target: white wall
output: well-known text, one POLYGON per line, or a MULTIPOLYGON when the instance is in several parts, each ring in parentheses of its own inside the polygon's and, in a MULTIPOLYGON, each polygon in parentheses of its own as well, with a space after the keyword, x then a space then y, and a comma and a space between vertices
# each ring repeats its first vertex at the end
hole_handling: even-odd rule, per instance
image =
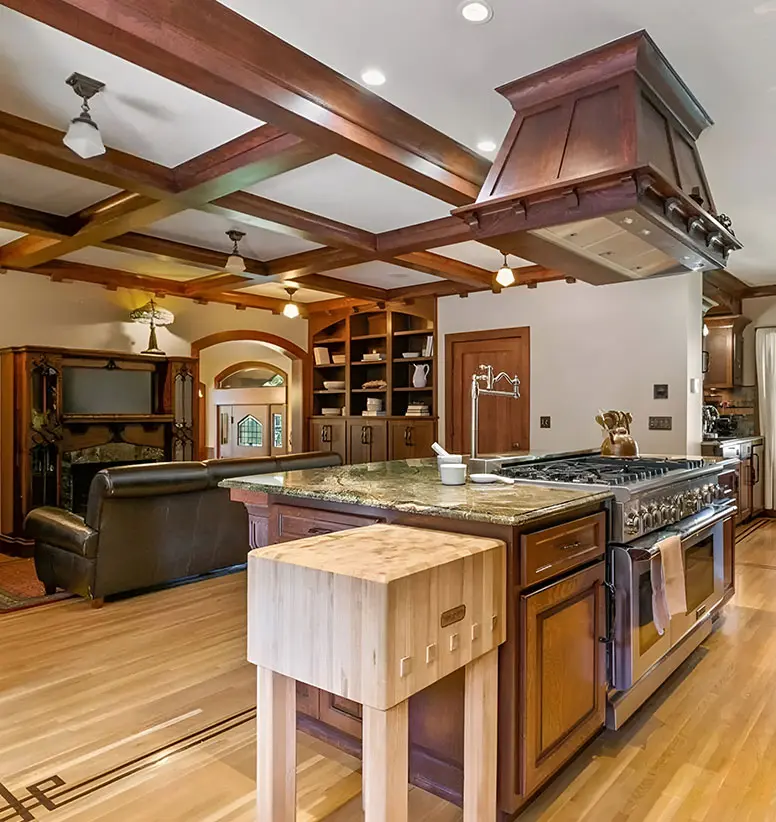
MULTIPOLYGON (((598 287, 580 283, 552 282, 534 289, 518 288, 506 290, 500 294, 482 293, 463 299, 455 297, 440 298, 438 310, 440 373, 444 374, 444 334, 525 326, 531 328, 531 388, 530 429, 532 450, 549 451, 599 447, 602 435, 593 418, 599 409, 630 410, 634 417, 633 432, 643 453, 700 453, 702 393, 690 394, 690 377, 701 378, 701 275, 691 274, 598 287), (648 431, 649 415, 673 416, 672 432, 648 431), (654 383, 668 383, 669 400, 653 400, 654 383), (539 429, 539 416, 550 415, 552 429, 539 429)), ((440 432, 444 432, 444 391, 440 391, 440 432)), ((487 423, 487 397, 480 412, 487 423)))
MULTIPOLYGON (((34 274, 12 271, 0 276, 0 347, 28 345, 81 348, 106 349, 124 352, 140 352, 147 347, 148 328, 128 321, 128 312, 149 300, 150 295, 141 291, 109 291, 102 286, 80 283, 52 283, 48 278, 34 274)), ((239 311, 230 306, 215 304, 199 305, 189 300, 167 297, 158 302, 176 315, 175 324, 157 331, 159 346, 170 355, 191 355, 190 342, 217 331, 254 329, 276 334, 290 340, 303 348, 307 349, 307 322, 302 319, 293 320, 254 309, 239 311)))
POLYGON ((756 378, 755 332, 758 327, 776 326, 776 297, 764 297, 754 299, 744 300, 742 304, 742 313, 753 321, 744 330, 744 361, 743 380, 745 385, 755 385, 756 378))

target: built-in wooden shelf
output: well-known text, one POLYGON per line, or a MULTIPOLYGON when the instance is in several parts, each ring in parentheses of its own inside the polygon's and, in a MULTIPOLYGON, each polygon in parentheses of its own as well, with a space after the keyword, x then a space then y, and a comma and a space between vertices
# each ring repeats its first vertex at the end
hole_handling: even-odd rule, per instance
POLYGON ((159 424, 173 422, 175 417, 171 414, 66 414, 61 417, 64 424, 105 423, 117 422, 122 423, 134 422, 150 424, 159 424))
POLYGON ((402 330, 393 332, 394 336, 398 337, 405 336, 427 336, 435 334, 433 329, 411 329, 409 330, 402 330))
POLYGON ((368 389, 361 388, 356 389, 351 389, 351 393, 387 393, 387 388, 368 389))
POLYGON ((371 365, 384 365, 388 362, 384 359, 383 360, 369 361, 359 360, 351 362, 351 365, 356 366, 362 365, 366 366, 371 365))
POLYGON ((328 344, 342 343, 346 342, 346 337, 329 337, 321 339, 315 341, 315 346, 318 347, 328 344))
POLYGON ((324 394, 322 395, 328 394, 330 395, 345 394, 347 390, 343 389, 333 390, 324 389, 322 390, 316 390, 312 393, 319 395, 324 394))
POLYGON ((428 362, 432 362, 435 358, 431 356, 427 357, 420 356, 422 357, 410 358, 405 358, 401 357, 392 359, 394 363, 405 363, 428 362))
POLYGON ((383 333, 381 334, 371 334, 355 336, 351 337, 351 341, 374 340, 383 339, 387 339, 387 334, 383 333))
POLYGON ((433 392, 433 386, 430 385, 422 388, 412 387, 394 387, 393 390, 399 392, 433 392))
POLYGON ((348 363, 328 363, 326 364, 315 364, 314 367, 323 369, 324 368, 345 368, 348 363))

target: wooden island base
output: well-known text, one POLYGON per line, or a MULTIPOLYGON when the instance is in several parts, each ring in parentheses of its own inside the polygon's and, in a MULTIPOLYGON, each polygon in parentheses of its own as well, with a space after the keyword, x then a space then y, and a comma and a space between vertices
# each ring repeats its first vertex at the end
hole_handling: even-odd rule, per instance
MULTIPOLYGON (((596 498, 565 506, 518 526, 410 513, 328 501, 285 497, 232 487, 232 500, 246 504, 250 516, 252 548, 383 522, 498 539, 506 543, 506 641, 498 650, 498 808, 501 821, 515 817, 524 804, 604 727, 606 702, 605 644, 598 639, 606 634, 604 567, 607 499, 596 498)), ((464 806, 465 673, 459 669, 409 699, 409 782, 458 805, 464 806)), ((360 755, 365 716, 360 703, 297 682, 296 697, 298 727, 354 755, 360 755)))

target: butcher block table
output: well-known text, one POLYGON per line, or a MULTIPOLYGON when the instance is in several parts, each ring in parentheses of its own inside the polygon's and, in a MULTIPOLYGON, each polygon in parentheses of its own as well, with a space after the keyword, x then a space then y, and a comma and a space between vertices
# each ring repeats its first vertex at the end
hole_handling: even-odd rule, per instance
POLYGON ((460 668, 465 666, 464 767, 464 822, 481 822, 496 819, 498 647, 506 637, 506 545, 498 539, 392 525, 375 525, 265 547, 249 553, 248 656, 257 667, 257 810, 259 822, 293 822, 295 818, 295 746, 296 680, 363 704, 363 787, 365 822, 407 822, 408 698, 460 668))

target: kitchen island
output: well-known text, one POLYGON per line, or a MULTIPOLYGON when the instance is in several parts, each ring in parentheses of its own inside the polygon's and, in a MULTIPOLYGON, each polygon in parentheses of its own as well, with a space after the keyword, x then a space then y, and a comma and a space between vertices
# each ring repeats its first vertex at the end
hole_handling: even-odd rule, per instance
MULTIPOLYGON (((225 480, 234 501, 247 505, 252 548, 383 522, 500 539, 507 544, 507 640, 499 651, 499 729, 498 776, 499 806, 503 819, 511 818, 574 754, 604 727, 607 689, 606 656, 605 556, 610 492, 516 484, 442 486, 434 460, 411 460, 317 469, 225 480)), ((463 782, 463 670, 458 670, 410 699, 410 782, 460 805, 463 782)), ((361 705, 298 682, 297 707, 299 728, 357 754, 361 748, 361 705)))

